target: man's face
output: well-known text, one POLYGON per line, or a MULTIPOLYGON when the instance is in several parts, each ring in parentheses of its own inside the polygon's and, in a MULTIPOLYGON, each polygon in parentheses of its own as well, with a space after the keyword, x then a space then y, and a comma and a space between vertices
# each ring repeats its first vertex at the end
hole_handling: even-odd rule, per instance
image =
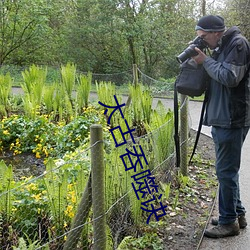
POLYGON ((211 49, 215 49, 218 45, 219 39, 220 41, 221 33, 222 32, 208 32, 201 30, 197 30, 196 32, 198 36, 202 38, 207 43, 209 48, 211 49))

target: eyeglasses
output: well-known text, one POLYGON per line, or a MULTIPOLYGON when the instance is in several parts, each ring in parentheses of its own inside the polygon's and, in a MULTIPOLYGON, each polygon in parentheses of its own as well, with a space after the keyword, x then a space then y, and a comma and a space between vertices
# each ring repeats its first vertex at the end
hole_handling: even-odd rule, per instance
POLYGON ((203 39, 204 39, 209 35, 207 34, 215 33, 213 32, 207 32, 202 34, 199 36, 199 37, 203 39))

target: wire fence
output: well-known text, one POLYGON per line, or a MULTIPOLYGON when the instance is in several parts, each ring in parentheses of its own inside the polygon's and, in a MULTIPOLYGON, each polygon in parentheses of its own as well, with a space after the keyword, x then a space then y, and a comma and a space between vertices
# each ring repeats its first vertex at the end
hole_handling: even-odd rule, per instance
MULTIPOLYGON (((144 233, 138 226, 143 223, 157 222, 161 216, 165 216, 167 205, 163 201, 160 184, 170 184, 176 174, 175 163, 173 115, 170 115, 166 122, 144 135, 134 138, 132 134, 126 133, 126 143, 118 147, 115 141, 104 140, 102 129, 94 132, 91 137, 101 134, 94 139, 89 147, 81 149, 73 154, 80 156, 73 159, 54 160, 50 159, 43 165, 39 166, 43 171, 41 175, 19 178, 20 185, 13 188, 15 181, 15 171, 3 161, 0 164, 0 210, 0 245, 1 249, 90 249, 124 249, 120 247, 132 238, 144 233), (105 152, 104 157, 101 152, 105 152)), ((160 83, 139 71, 143 84, 152 86, 160 83)), ((94 75, 95 80, 106 82, 109 76, 94 75)), ((186 109, 188 99, 184 99, 180 110, 186 109)), ((171 87, 167 87, 168 91, 172 91, 171 87)), ((182 145, 186 143, 184 138, 182 145)), ((126 81, 128 76, 126 72, 126 81)))

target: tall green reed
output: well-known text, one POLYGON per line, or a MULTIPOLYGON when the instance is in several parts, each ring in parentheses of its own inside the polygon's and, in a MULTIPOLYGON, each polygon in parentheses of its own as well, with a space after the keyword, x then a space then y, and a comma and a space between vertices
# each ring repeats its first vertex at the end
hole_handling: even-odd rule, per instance
POLYGON ((54 85, 49 85, 44 89, 44 93, 43 100, 46 110, 46 113, 49 114, 53 111, 54 96, 55 94, 56 84, 52 84, 54 85))
MULTIPOLYGON (((122 104, 122 100, 121 96, 116 93, 116 89, 115 84, 114 84, 111 82, 103 82, 97 83, 96 81, 96 85, 97 93, 99 101, 103 103, 104 104, 111 106, 117 106, 117 104, 115 100, 114 95, 116 95, 117 100, 119 104, 122 104)), ((114 125, 115 124, 119 124, 119 120, 123 118, 119 117, 121 116, 119 112, 115 112, 111 119, 111 120, 110 124, 112 128, 114 125)), ((106 108, 101 106, 102 110, 105 110, 106 108)))
POLYGON ((6 165, 3 160, 1 161, 0 162, 0 214, 4 215, 5 219, 5 222, 9 222, 10 219, 12 214, 13 199, 14 199, 11 189, 13 188, 14 184, 13 170, 11 165, 7 166, 6 165))
POLYGON ((68 177, 65 171, 63 174, 60 170, 55 170, 56 166, 53 160, 51 159, 50 158, 46 165, 46 171, 47 173, 43 180, 45 185, 48 196, 49 201, 49 205, 51 213, 57 228, 57 230, 61 230, 63 227, 64 219, 63 221, 64 216, 64 212, 66 209, 67 205, 68 177))
POLYGON ((0 115, 7 116, 9 108, 9 99, 8 99, 10 95, 11 91, 12 84, 12 80, 10 74, 8 73, 5 75, 0 75, 0 115))
POLYGON ((92 78, 92 73, 88 72, 88 74, 86 75, 80 75, 78 79, 79 85, 78 83, 77 92, 76 101, 76 105, 78 109, 78 112, 81 112, 82 109, 88 107, 89 97, 91 88, 92 78))
POLYGON ((72 93, 74 89, 75 85, 76 77, 76 65, 75 65, 71 63, 67 63, 66 66, 61 66, 61 72, 62 86, 63 86, 65 90, 67 95, 68 95, 70 101, 72 102, 72 93))
POLYGON ((152 95, 149 89, 143 89, 145 88, 142 84, 139 84, 135 85, 129 85, 129 91, 131 98, 131 106, 133 119, 133 123, 137 128, 139 135, 141 135, 145 132, 143 126, 144 123, 150 123, 152 106, 152 99, 153 101, 152 95))
POLYGON ((24 92, 23 103, 24 101, 24 110, 26 115, 33 118, 37 115, 36 114, 40 112, 41 102, 42 104, 43 92, 46 80, 47 72, 47 68, 43 68, 33 65, 29 68, 29 69, 22 72, 24 82, 20 84, 24 92))
POLYGON ((150 133, 151 143, 153 150, 156 162, 160 163, 167 159, 171 154, 173 151, 174 146, 173 135, 174 125, 173 112, 169 110, 167 111, 161 101, 159 101, 155 110, 154 109, 151 115, 151 122, 148 124, 147 122, 145 125, 147 132, 150 133))

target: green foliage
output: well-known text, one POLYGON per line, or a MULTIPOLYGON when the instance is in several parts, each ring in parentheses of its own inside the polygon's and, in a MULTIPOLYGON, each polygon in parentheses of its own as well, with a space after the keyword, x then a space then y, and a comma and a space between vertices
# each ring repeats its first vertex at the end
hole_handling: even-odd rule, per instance
POLYGON ((76 65, 69 63, 67 63, 66 66, 61 66, 61 70, 62 84, 63 88, 64 88, 69 99, 72 100, 72 92, 74 88, 76 79, 76 65))
MULTIPOLYGON (((14 2, 2 1, 0 6, 3 11, 3 18, 1 19, 2 51, 0 58, 0 64, 7 63, 22 65, 29 65, 33 63, 57 65, 71 61, 78 65, 81 71, 91 71, 101 73, 107 73, 120 72, 131 68, 132 63, 138 64, 143 71, 148 75, 155 78, 163 77, 174 77, 178 71, 178 64, 175 58, 187 45, 188 41, 192 40, 195 35, 194 27, 198 16, 202 16, 201 10, 197 12, 196 1, 165 0, 145 1, 122 3, 118 4, 114 1, 104 0, 106 1, 93 0, 69 1, 65 0, 57 1, 33 1, 23 0, 14 2), (67 11, 64 10, 67 5, 67 11)), ((228 1, 222 9, 219 5, 208 3, 205 7, 208 13, 214 13, 218 14, 223 11, 228 18, 233 16, 234 25, 236 20, 242 24, 247 17, 247 11, 239 5, 245 4, 228 1), (228 9, 232 5, 236 7, 228 9)))
POLYGON ((51 113, 52 113, 54 105, 54 96, 56 85, 54 84, 50 86, 46 86, 45 90, 44 88, 44 92, 43 101, 46 109, 46 113, 50 114, 51 113))
POLYGON ((167 183, 168 184, 161 183, 161 186, 164 192, 163 193, 165 197, 164 197, 167 201, 169 199, 171 191, 171 182, 167 183))
POLYGON ((178 180, 179 184, 182 189, 186 189, 185 188, 188 184, 190 187, 191 183, 189 176, 185 176, 180 173, 178 175, 178 180))
POLYGON ((50 116, 37 116, 35 120, 24 116, 16 116, 16 115, 0 120, 0 148, 2 151, 9 150, 13 151, 14 155, 26 152, 33 152, 37 158, 52 156, 59 156, 64 154, 65 152, 74 150, 88 139, 90 127, 93 123, 98 123, 101 121, 100 114, 89 107, 83 114, 67 124, 64 122, 56 124, 50 121, 50 116))
MULTIPOLYGON (((119 104, 123 104, 121 102, 122 99, 121 96, 117 95, 116 92, 116 87, 114 83, 110 82, 103 82, 97 83, 96 81, 96 88, 99 101, 104 104, 110 106, 117 106, 117 104, 115 100, 114 95, 116 95, 117 100, 119 104)), ((116 112, 112 115, 110 123, 111 128, 112 127, 116 124, 119 124, 120 122, 120 114, 116 112)), ((104 110, 107 108, 102 106, 101 105, 101 110, 105 111, 104 110)))
POLYGON ((118 247, 117 250, 142 250, 146 249, 153 250, 163 250, 163 243, 159 236, 155 233, 149 232, 151 233, 145 233, 142 237, 136 238, 129 236, 125 237, 118 247))
POLYGON ((10 191, 13 187, 14 182, 12 166, 10 165, 9 164, 8 168, 2 159, 0 162, 0 214, 4 215, 5 217, 6 222, 9 222, 11 216, 13 203, 13 196, 11 192, 10 191))
POLYGON ((7 113, 9 109, 9 103, 8 99, 11 93, 12 80, 10 74, 8 73, 5 75, 0 75, 0 116, 7 116, 7 113))
MULTIPOLYGON (((20 237, 18 240, 18 246, 13 246, 13 250, 34 250, 39 248, 40 246, 40 242, 37 240, 33 242, 29 237, 30 236, 25 235, 26 237, 24 238, 27 238, 27 243, 23 237, 20 237)), ((48 245, 47 247, 43 247, 44 250, 49 250, 49 249, 48 245)))
POLYGON ((56 166, 53 160, 51 159, 47 162, 46 167, 46 178, 44 178, 44 183, 48 194, 50 211, 51 211, 53 218, 56 223, 56 225, 57 229, 62 228, 63 228, 64 218, 64 211, 66 210, 67 204, 67 200, 68 184, 67 186, 68 181, 68 177, 65 172, 55 171, 56 166))
MULTIPOLYGON (((89 142, 89 127, 94 123, 104 123, 104 117, 99 110, 105 108, 100 105, 97 110, 89 105, 83 108, 81 115, 74 109, 78 104, 70 99, 71 95, 69 93, 73 91, 73 85, 69 84, 75 76, 75 69, 64 70, 64 84, 54 83, 46 93, 48 98, 43 97, 39 109, 41 113, 50 112, 45 115, 38 114, 34 117, 23 115, 15 115, 4 118, 0 123, 0 146, 2 151, 11 150, 15 155, 24 152, 34 152, 37 158, 44 157, 46 161, 46 171, 43 178, 36 183, 28 180, 22 182, 22 188, 14 192, 15 197, 14 206, 15 210, 13 218, 17 221, 17 227, 22 228, 28 225, 28 229, 24 229, 22 237, 26 234, 35 242, 37 238, 37 219, 41 217, 56 227, 49 227, 49 234, 55 236, 63 235, 69 228, 76 209, 79 198, 86 184, 90 170, 89 153, 84 152, 89 142), (55 161, 48 157, 62 158, 62 160, 55 161), (48 99, 53 98, 53 102, 48 99), (58 114, 59 119, 55 119, 58 114)), ((108 132, 108 127, 104 126, 106 153, 105 180, 106 202, 107 210, 118 200, 122 198, 122 203, 112 209, 110 217, 120 215, 125 225, 130 225, 136 227, 146 218, 141 208, 141 201, 135 194, 131 184, 132 180, 131 176, 135 174, 133 170, 126 171, 120 156, 126 153, 125 147, 115 147, 114 142, 111 143, 111 136, 108 132)), ((140 140, 138 130, 134 134, 136 141, 141 143, 142 148, 148 150, 147 159, 151 164, 147 167, 153 167, 158 160, 166 159, 171 148, 165 145, 167 140, 171 140, 170 136, 172 131, 172 112, 166 112, 159 103, 155 111, 151 110, 152 96, 148 90, 143 90, 140 84, 132 90, 133 111, 129 108, 125 110, 124 115, 131 128, 136 126, 134 117, 140 117, 136 121, 140 122, 141 127, 153 133, 140 140), (139 98, 142 105, 135 105, 139 98), (162 158, 157 159, 159 150, 162 158), (158 128, 164 126, 164 130, 158 131, 158 128)), ((99 99, 103 103, 112 106, 117 106, 114 96, 116 92, 115 87, 112 83, 102 82, 96 85, 99 99)), ((112 126, 120 126, 122 131, 126 131, 127 127, 119 112, 115 112, 112 118, 112 126)), ((83 79, 81 91, 76 87, 76 92, 86 93, 86 105, 90 86, 91 78, 89 74, 87 79, 83 79)), ((24 76, 26 83, 35 82, 37 68, 32 67, 29 71, 25 71, 24 76)), ((146 247, 149 240, 155 241, 146 236, 137 242, 138 247, 146 247)), ((31 95, 32 84, 25 84, 24 90, 31 95)), ((60 247, 63 243, 63 238, 57 242, 60 247)), ((119 143, 122 139, 120 134, 117 138, 119 143)), ((136 173, 142 171, 137 165, 136 173)), ((130 142, 130 137, 128 133, 125 137, 130 142)), ((121 105, 121 97, 118 96, 118 101, 121 105)), ((127 148, 133 149, 131 143, 127 148)), ((158 241, 154 243, 157 250, 158 241)), ((124 160, 129 164, 129 158, 124 160)), ((135 147, 139 150, 137 142, 135 147)))
POLYGON ((151 118, 151 123, 149 124, 145 124, 146 129, 148 133, 152 132, 151 136, 152 140, 153 150, 154 150, 155 158, 159 163, 165 161, 169 155, 170 155, 173 150, 174 145, 173 138, 172 138, 174 126, 173 117, 173 112, 169 110, 170 111, 166 111, 166 110, 162 103, 159 101, 155 110, 152 111, 151 118))
POLYGON ((39 113, 40 106, 42 101, 44 85, 45 85, 47 72, 47 68, 43 69, 37 66, 33 65, 29 68, 29 70, 22 71, 22 74, 24 81, 21 85, 23 90, 24 90, 24 96, 23 100, 24 104, 24 110, 27 116, 34 118, 37 114, 37 112, 39 113))
POLYGON ((16 183, 15 187, 19 187, 12 191, 12 193, 15 198, 13 205, 13 211, 12 217, 14 221, 13 226, 18 231, 21 227, 23 231, 19 234, 24 237, 27 235, 30 237, 27 239, 35 240, 38 233, 37 226, 43 218, 49 218, 48 213, 49 215, 48 197, 44 186, 41 180, 36 181, 32 180, 32 176, 26 178, 24 177, 16 183))
POLYGON ((134 124, 138 125, 138 126, 142 123, 150 123, 151 114, 152 102, 152 97, 151 93, 149 89, 144 89, 143 85, 142 84, 139 84, 135 85, 129 85, 130 94, 132 103, 133 120, 134 124))
POLYGON ((177 190, 175 190, 175 197, 174 197, 172 205, 173 209, 176 209, 179 203, 179 198, 180 192, 177 188, 177 190))
POLYGON ((49 27, 46 25, 47 19, 44 15, 47 11, 47 5, 42 1, 35 1, 31 2, 27 0, 20 1, 15 1, 15 3, 7 1, 3 1, 0 3, 0 7, 2 11, 2 15, 0 29, 2 36, 1 42, 2 46, 0 60, 1 66, 5 61, 10 61, 16 64, 21 64, 26 61, 29 56, 30 60, 32 57, 31 53, 33 52, 33 58, 35 51, 41 49, 47 42, 46 38, 49 27))
POLYGON ((77 95, 76 100, 78 111, 79 113, 83 108, 87 108, 88 106, 90 90, 91 90, 92 76, 92 75, 89 71, 87 75, 80 75, 78 81, 79 83, 77 89, 77 95))

